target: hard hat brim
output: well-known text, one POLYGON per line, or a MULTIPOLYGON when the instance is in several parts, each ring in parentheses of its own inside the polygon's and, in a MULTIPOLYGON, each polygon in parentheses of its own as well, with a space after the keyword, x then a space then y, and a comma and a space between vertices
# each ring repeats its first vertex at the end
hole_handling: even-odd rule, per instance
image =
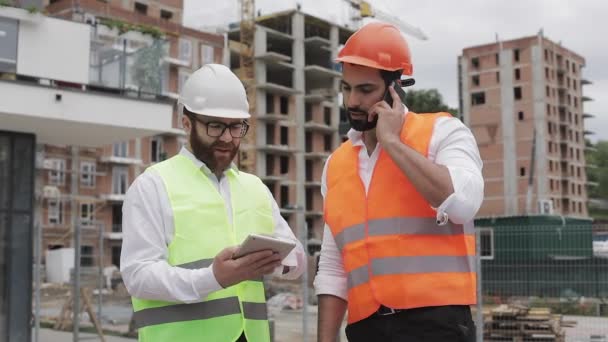
POLYGON ((201 115, 212 117, 224 118, 231 119, 248 119, 251 117, 250 113, 242 111, 219 108, 207 108, 203 111, 192 110, 189 106, 185 105, 184 106, 188 111, 196 114, 201 115))
POLYGON ((340 62, 358 65, 364 66, 376 69, 391 71, 403 70, 403 74, 411 76, 412 72, 411 71, 411 66, 405 64, 403 67, 393 68, 388 68, 384 66, 373 60, 364 57, 348 55, 346 56, 339 57, 335 59, 336 62, 340 62))

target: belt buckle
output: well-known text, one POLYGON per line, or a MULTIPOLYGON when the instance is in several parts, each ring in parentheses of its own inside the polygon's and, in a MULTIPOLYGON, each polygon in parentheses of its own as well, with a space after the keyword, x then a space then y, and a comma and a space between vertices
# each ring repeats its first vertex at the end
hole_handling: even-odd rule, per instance
POLYGON ((381 306, 378 310, 377 313, 378 315, 383 316, 392 315, 398 312, 397 310, 385 306, 381 306))

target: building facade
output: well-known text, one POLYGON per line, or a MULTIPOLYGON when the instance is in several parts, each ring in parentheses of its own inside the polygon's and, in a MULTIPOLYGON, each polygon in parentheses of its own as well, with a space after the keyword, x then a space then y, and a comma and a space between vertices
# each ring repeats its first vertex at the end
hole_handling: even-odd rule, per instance
POLYGON ((584 112, 584 102, 592 99, 583 95, 583 86, 590 83, 581 75, 586 60, 576 53, 540 35, 466 48, 458 59, 460 106, 463 121, 469 126, 476 137, 484 164, 485 198, 478 216, 491 216, 537 214, 556 214, 580 217, 587 217, 587 187, 585 155, 585 136, 591 133, 585 129, 584 121, 591 115, 584 112))

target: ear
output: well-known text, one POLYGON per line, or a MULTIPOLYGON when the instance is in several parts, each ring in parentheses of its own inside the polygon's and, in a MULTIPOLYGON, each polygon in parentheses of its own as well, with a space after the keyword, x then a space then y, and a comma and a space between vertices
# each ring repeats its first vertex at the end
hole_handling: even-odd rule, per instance
POLYGON ((191 132, 192 128, 192 123, 190 119, 187 115, 182 115, 181 121, 182 119, 182 125, 186 134, 189 134, 191 132))

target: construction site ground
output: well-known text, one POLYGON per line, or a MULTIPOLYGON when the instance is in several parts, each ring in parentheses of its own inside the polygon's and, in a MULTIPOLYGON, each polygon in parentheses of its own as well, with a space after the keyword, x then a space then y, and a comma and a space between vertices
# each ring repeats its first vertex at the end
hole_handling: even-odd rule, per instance
MULTIPOLYGON (((132 312, 130 298, 124 287, 119 286, 117 290, 103 295, 101 323, 106 334, 106 342, 132 341, 135 339, 127 337, 129 323, 132 312)), ((70 288, 66 285, 57 285, 45 284, 41 291, 41 323, 42 327, 39 341, 51 342, 72 341, 72 331, 56 331, 51 329, 68 297, 70 288)), ((565 327, 567 342, 608 342, 608 318, 581 316, 563 316, 564 320, 576 322, 573 327, 565 327)), ((274 342, 286 342, 303 341, 303 319, 301 307, 297 309, 281 308, 269 308, 269 314, 274 324, 274 342)), ((317 305, 308 305, 307 341, 316 341, 317 321, 317 305)), ((83 330, 82 337, 94 337, 89 332, 95 331, 87 316, 85 312, 81 316, 81 326, 83 330)), ((97 297, 95 294, 92 299, 95 313, 97 311, 97 297)), ((340 333, 341 337, 340 341, 346 341, 343 325, 340 333)))

